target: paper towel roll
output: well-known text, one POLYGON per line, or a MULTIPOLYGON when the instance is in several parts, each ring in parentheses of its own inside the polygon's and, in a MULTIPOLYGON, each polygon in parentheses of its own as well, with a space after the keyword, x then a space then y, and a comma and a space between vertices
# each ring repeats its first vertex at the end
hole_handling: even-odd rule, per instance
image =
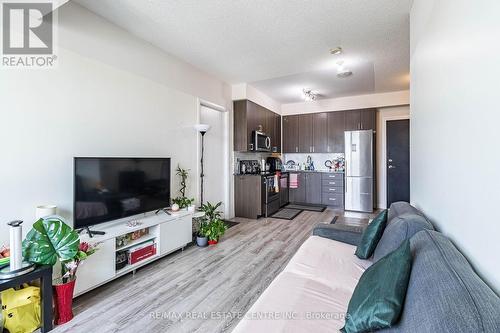
POLYGON ((22 268, 22 260, 23 262, 22 255, 22 221, 18 220, 7 223, 10 227, 10 270, 13 271, 22 268))

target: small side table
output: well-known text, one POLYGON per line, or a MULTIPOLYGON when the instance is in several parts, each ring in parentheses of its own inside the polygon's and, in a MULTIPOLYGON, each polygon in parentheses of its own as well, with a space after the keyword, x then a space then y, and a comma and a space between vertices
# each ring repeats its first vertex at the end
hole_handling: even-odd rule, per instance
POLYGON ((52 330, 53 326, 53 310, 52 306, 53 302, 52 279, 52 266, 43 265, 45 266, 39 266, 32 271, 26 274, 10 279, 0 280, 0 291, 2 291, 11 288, 18 287, 25 283, 29 283, 38 279, 40 279, 41 302, 41 332, 48 332, 52 330))

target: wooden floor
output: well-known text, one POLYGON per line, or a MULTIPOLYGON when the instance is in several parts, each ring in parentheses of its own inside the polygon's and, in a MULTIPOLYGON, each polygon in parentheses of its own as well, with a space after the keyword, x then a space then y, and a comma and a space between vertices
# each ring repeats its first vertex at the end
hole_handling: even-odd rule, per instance
POLYGON ((335 215, 340 216, 337 223, 349 223, 362 224, 367 223, 369 216, 361 214, 345 214, 326 209, 323 213, 305 211, 293 220, 265 219, 255 220, 235 219, 241 223, 229 229, 218 245, 205 248, 190 246, 183 251, 179 251, 138 270, 135 276, 129 274, 77 298, 74 305, 75 318, 70 322, 54 329, 55 333, 68 332, 176 332, 230 332, 239 321, 238 317, 244 314, 275 277, 285 266, 300 246, 310 236, 313 225, 320 222, 329 223, 335 215))

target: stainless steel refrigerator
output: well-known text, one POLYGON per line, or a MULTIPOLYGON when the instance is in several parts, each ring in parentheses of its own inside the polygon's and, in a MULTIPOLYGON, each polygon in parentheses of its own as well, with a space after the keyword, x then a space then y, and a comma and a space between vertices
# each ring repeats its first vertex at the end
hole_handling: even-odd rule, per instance
POLYGON ((362 130, 360 131, 345 131, 345 210, 365 212, 373 212, 373 206, 373 130, 362 130))

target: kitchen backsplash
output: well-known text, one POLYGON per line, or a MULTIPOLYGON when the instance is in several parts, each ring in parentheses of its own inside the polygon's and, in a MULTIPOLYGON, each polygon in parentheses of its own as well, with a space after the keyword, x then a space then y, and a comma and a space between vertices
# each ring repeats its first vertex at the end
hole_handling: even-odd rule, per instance
MULTIPOLYGON (((286 166, 287 161, 293 160, 297 166, 300 163, 301 166, 305 164, 309 155, 311 157, 314 164, 315 170, 325 170, 329 169, 325 165, 326 160, 331 161, 339 160, 343 161, 344 157, 343 153, 309 153, 304 154, 300 153, 290 153, 282 155, 283 162, 286 166)), ((343 171, 342 167, 339 171, 343 171)))

